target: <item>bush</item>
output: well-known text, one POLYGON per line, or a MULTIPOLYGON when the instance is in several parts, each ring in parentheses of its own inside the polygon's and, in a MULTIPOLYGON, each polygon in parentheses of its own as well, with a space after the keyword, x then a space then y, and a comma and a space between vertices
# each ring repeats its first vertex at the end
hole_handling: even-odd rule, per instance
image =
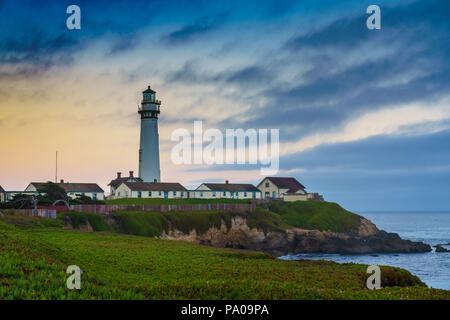
POLYGON ((68 213, 63 213, 62 216, 63 220, 68 218, 75 229, 80 228, 80 226, 89 223, 94 231, 113 231, 106 223, 102 216, 97 214, 84 213, 72 211, 68 213))
POLYGON ((168 222, 166 218, 161 213, 157 212, 129 211, 116 212, 118 218, 118 222, 116 226, 116 231, 123 233, 128 234, 143 236, 159 236, 164 230, 168 231, 168 222))

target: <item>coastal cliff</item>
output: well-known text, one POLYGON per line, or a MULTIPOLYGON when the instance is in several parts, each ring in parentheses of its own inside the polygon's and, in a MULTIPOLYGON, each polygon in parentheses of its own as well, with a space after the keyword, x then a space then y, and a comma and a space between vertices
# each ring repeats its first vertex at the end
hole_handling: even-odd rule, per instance
POLYGON ((104 216, 75 213, 65 215, 65 227, 97 231, 111 231, 128 234, 161 238, 167 240, 182 240, 213 247, 244 249, 265 252, 275 256, 302 253, 346 253, 357 254, 380 253, 403 253, 428 252, 432 250, 430 246, 421 242, 415 242, 401 239, 397 234, 380 230, 368 219, 344 209, 335 203, 319 202, 313 203, 304 201, 289 203, 273 203, 250 212, 210 211, 180 211, 160 212, 138 211, 120 211, 104 216))
POLYGON ((275 256, 300 253, 351 253, 355 254, 374 253, 406 253, 431 251, 430 245, 419 242, 415 242, 401 239, 397 234, 381 231, 370 221, 362 217, 360 225, 358 229, 348 233, 290 228, 283 231, 270 231, 266 233, 260 229, 249 227, 246 218, 237 216, 232 219, 230 228, 223 222, 219 228, 213 226, 204 233, 198 234, 194 228, 187 234, 175 228, 163 232, 160 238, 170 240, 182 240, 216 247, 245 249, 266 252, 275 256))

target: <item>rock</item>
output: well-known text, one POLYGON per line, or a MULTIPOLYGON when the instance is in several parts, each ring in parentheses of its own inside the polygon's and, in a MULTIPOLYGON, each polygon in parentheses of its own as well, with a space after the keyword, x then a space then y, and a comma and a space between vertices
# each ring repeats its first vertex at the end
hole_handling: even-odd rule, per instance
POLYGON ((357 235, 360 236, 368 236, 376 234, 380 231, 379 230, 374 223, 373 224, 370 220, 363 218, 365 217, 360 216, 360 226, 359 224, 357 235))
POLYGON ((240 216, 232 217, 231 228, 228 230, 223 220, 220 228, 212 227, 204 234, 199 234, 193 229, 188 235, 176 229, 163 233, 160 238, 171 240, 183 240, 210 246, 261 251, 277 256, 299 253, 349 253, 353 254, 396 253, 428 252, 432 250, 430 246, 421 242, 415 242, 401 239, 398 234, 378 230, 375 225, 368 220, 363 218, 363 227, 347 234, 327 231, 309 230, 294 228, 288 229, 283 232, 277 231, 270 231, 266 233, 256 228, 250 229, 245 218, 240 216))
POLYGON ((435 252, 450 252, 450 250, 449 250, 445 248, 440 245, 433 246, 437 249, 435 249, 435 252))

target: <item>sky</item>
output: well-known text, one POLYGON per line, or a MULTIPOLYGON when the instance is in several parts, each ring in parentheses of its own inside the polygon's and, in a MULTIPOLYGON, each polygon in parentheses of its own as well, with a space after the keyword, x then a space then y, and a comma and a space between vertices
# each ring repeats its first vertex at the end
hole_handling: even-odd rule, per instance
POLYGON ((259 167, 252 165, 174 165, 169 155, 176 142, 170 141, 171 133, 178 128, 193 129, 194 120, 202 120, 205 128, 256 128, 274 128, 280 131, 280 176, 295 176, 309 191, 322 193, 327 201, 337 202, 349 210, 450 210, 450 4, 447 0, 403 1, 326 1, 44 1, 0 0, 0 185, 7 190, 22 190, 32 181, 47 181, 55 179, 55 152, 58 151, 58 178, 71 182, 96 182, 108 192, 107 184, 119 172, 138 171, 139 128, 140 122, 137 110, 142 91, 150 84, 162 102, 159 126, 162 181, 180 182, 190 189, 205 181, 258 183, 262 178, 259 167), (77 4, 81 10, 81 30, 69 30, 66 26, 67 6, 77 4), (368 30, 366 8, 373 3, 381 7, 381 30, 368 30))

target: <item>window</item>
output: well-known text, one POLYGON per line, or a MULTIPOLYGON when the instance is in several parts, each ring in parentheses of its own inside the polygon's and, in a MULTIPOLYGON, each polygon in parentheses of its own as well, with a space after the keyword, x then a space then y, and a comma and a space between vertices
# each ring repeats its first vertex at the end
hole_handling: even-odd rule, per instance
POLYGON ((247 197, 247 192, 244 192, 244 197, 247 197))
POLYGON ((163 195, 162 194, 161 190, 160 192, 159 190, 159 196, 163 195))
POLYGON ((200 192, 200 197, 203 197, 203 191, 200 192))
POLYGON ((93 199, 96 200, 97 200, 97 193, 93 193, 93 199))
POLYGON ((142 195, 141 191, 138 191, 138 198, 141 198, 142 196, 142 195))
POLYGON ((181 191, 180 193, 182 198, 183 196, 184 198, 184 191, 181 191))
POLYGON ((173 191, 173 196, 176 196, 177 192, 175 191, 173 191))
POLYGON ((148 192, 148 197, 151 197, 152 196, 152 192, 148 192))
POLYGON ((270 187, 270 183, 268 182, 266 182, 265 185, 266 188, 270 187))
POLYGON ((216 192, 213 192, 212 195, 214 197, 216 197, 216 192))
POLYGON ((223 196, 226 196, 226 192, 223 192, 223 196))
POLYGON ((256 197, 256 192, 253 192, 252 196, 254 200, 256 197))

